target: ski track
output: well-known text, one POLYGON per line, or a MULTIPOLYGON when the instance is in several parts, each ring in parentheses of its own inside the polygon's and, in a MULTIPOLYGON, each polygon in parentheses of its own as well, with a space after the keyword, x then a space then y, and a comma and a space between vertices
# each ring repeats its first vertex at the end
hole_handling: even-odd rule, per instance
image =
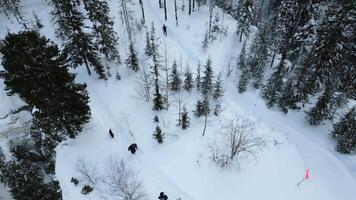
MULTIPOLYGON (((161 35, 164 39, 164 43, 168 39, 173 41, 179 46, 181 50, 180 52, 184 52, 187 57, 190 58, 191 62, 196 64, 197 63, 200 61, 199 57, 194 54, 190 49, 190 48, 185 45, 184 44, 183 40, 175 34, 175 33, 171 28, 167 27, 167 37, 162 34, 161 35)), ((145 1, 144 7, 146 4, 153 16, 154 16, 155 20, 159 22, 159 24, 166 24, 166 20, 165 22, 157 13, 160 13, 152 7, 151 2, 152 1, 145 1)))

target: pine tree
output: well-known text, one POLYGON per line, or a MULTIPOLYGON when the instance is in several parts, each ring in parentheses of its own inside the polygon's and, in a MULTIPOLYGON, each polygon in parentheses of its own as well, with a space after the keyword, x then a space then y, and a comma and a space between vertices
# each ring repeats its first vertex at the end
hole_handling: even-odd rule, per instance
POLYGON ((68 72, 68 67, 60 54, 57 46, 44 37, 33 31, 27 31, 16 34, 10 34, 6 36, 3 47, 0 50, 3 55, 3 59, 2 64, 5 70, 1 71, 1 76, 4 80, 5 85, 9 95, 18 94, 22 100, 31 106, 38 108, 33 114, 33 128, 45 135, 41 137, 44 141, 47 137, 59 143, 67 136, 73 138, 82 131, 83 125, 89 121, 90 117, 90 109, 88 105, 89 99, 85 84, 78 84, 74 82, 75 76, 68 72))
POLYGON ((344 115, 338 123, 334 124, 332 133, 331 134, 337 141, 337 143, 336 150, 342 153, 347 153, 345 154, 352 153, 356 148, 356 107, 353 107, 349 112, 344 115))
POLYGON ((129 46, 129 54, 127 60, 126 58, 126 63, 128 66, 130 68, 135 71, 138 71, 139 69, 139 59, 138 61, 137 53, 134 47, 134 44, 131 42, 129 46))
POLYGON ((333 114, 333 109, 331 106, 333 98, 333 92, 330 88, 326 88, 324 92, 318 99, 318 100, 313 108, 308 112, 307 113, 308 116, 307 117, 308 120, 311 125, 319 125, 322 121, 326 119, 330 119, 333 114))
POLYGON ((6 163, 4 161, 0 161, 0 180, 10 189, 11 195, 15 200, 31 200, 35 199, 48 200, 58 200, 62 199, 61 192, 57 181, 44 181, 44 177, 39 167, 33 163, 25 161, 10 161, 6 163))
POLYGON ((221 104, 219 100, 215 105, 213 113, 215 116, 218 116, 221 111, 221 104))
POLYGON ((253 80, 254 78, 254 87, 257 89, 261 86, 264 73, 267 64, 268 58, 268 54, 266 32, 267 31, 265 25, 260 25, 258 33, 257 33, 250 50, 250 55, 247 62, 247 68, 251 70, 250 75, 251 73, 253 80))
POLYGON ((250 26, 254 24, 255 20, 254 18, 255 14, 255 1, 253 0, 239 0, 238 7, 238 22, 240 37, 240 43, 243 35, 247 36, 249 34, 250 30, 250 26))
POLYGON ((283 79, 285 76, 286 71, 285 68, 285 59, 281 59, 280 63, 279 64, 276 68, 274 72, 272 74, 267 83, 264 87, 262 93, 263 98, 267 101, 267 106, 270 107, 274 106, 279 100, 281 96, 281 92, 283 85, 284 84, 283 79))
POLYGON ((164 141, 164 134, 158 124, 157 123, 154 134, 153 135, 154 139, 160 144, 162 144, 164 141))
POLYGON ((183 107, 183 109, 181 115, 181 125, 182 129, 187 129, 190 125, 190 120, 188 115, 188 111, 187 111, 186 107, 183 107))
POLYGON ((185 69, 184 76, 185 76, 184 81, 184 89, 190 92, 194 86, 193 83, 193 76, 190 70, 189 66, 185 69))
POLYGON ((199 117, 207 115, 210 113, 210 104, 208 99, 209 98, 205 96, 203 100, 204 101, 198 100, 196 106, 196 110, 194 112, 195 116, 199 117))
POLYGON ((151 55, 152 57, 152 47, 150 37, 149 32, 146 32, 146 36, 145 39, 146 43, 145 50, 145 54, 150 57, 151 55))
POLYGON ((240 70, 240 77, 238 85, 238 92, 241 93, 245 92, 246 90, 247 85, 248 81, 249 80, 251 75, 250 74, 250 70, 249 70, 247 65, 245 61, 246 47, 246 42, 244 42, 243 47, 240 54, 238 64, 238 66, 240 70))
POLYGON ((202 78, 201 85, 202 93, 203 95, 207 95, 211 93, 212 91, 212 85, 213 87, 212 81, 213 77, 212 62, 210 58, 208 58, 205 68, 204 75, 202 78))
POLYGON ((177 64, 175 60, 174 60, 172 68, 171 76, 170 74, 171 79, 169 85, 170 83, 170 87, 172 91, 179 91, 181 86, 181 80, 180 75, 177 68, 177 64))
POLYGON ((213 98, 216 100, 222 97, 224 92, 223 85, 221 78, 221 73, 219 73, 219 74, 216 81, 214 85, 213 98))
POLYGON ((52 0, 52 3, 55 9, 53 12, 57 19, 57 22, 59 26, 57 31, 60 37, 65 40, 64 44, 63 51, 66 56, 68 61, 71 63, 72 67, 76 67, 80 65, 85 64, 89 75, 91 75, 91 71, 89 67, 93 66, 100 79, 106 80, 107 78, 105 74, 104 66, 100 62, 95 46, 93 42, 93 35, 84 32, 84 21, 85 19, 83 15, 78 9, 74 3, 70 0, 52 0))
POLYGON ((90 20, 93 24, 92 30, 93 29, 97 44, 94 46, 98 46, 100 52, 110 61, 116 60, 120 62, 119 53, 116 47, 117 43, 117 33, 113 29, 114 22, 109 16, 110 11, 109 6, 106 0, 83 0, 84 6, 88 14, 90 20))
POLYGON ((202 47, 205 52, 208 47, 209 43, 209 38, 208 31, 206 31, 204 35, 204 37, 202 41, 202 47))
POLYGON ((200 63, 198 63, 197 69, 197 73, 195 81, 196 87, 199 92, 201 88, 201 74, 200 67, 200 63))

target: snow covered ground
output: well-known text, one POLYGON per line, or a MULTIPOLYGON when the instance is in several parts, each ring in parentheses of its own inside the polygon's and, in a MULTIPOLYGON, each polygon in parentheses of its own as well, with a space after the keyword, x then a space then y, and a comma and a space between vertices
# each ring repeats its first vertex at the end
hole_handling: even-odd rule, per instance
MULTIPOLYGON (((257 91, 251 89, 242 95, 238 94, 234 80, 230 77, 225 79, 225 95, 223 99, 223 111, 219 117, 211 117, 206 136, 201 136, 203 128, 203 119, 196 119, 190 111, 191 127, 184 131, 175 125, 177 121, 177 111, 173 103, 168 111, 153 112, 151 103, 144 103, 136 98, 133 87, 137 75, 122 65, 119 70, 122 77, 122 81, 116 81, 113 77, 106 82, 98 80, 94 77, 88 77, 84 68, 74 71, 78 74, 77 81, 87 82, 93 119, 87 125, 83 133, 75 139, 64 142, 57 147, 56 174, 63 192, 64 200, 96 199, 115 199, 100 186, 88 195, 81 195, 81 187, 71 184, 70 179, 79 175, 76 165, 79 160, 84 160, 96 167, 99 174, 107 175, 105 163, 110 156, 116 155, 122 158, 138 173, 138 177, 143 183, 148 199, 156 199, 161 191, 165 192, 170 199, 195 200, 239 199, 254 200, 264 199, 283 200, 354 200, 356 196, 356 157, 342 155, 334 151, 334 144, 328 134, 331 126, 327 124, 319 127, 310 127, 305 120, 303 112, 290 112, 286 115, 275 110, 268 109, 257 91), (257 162, 241 159, 240 166, 229 170, 218 168, 207 159, 208 153, 207 144, 217 132, 221 123, 235 115, 252 120, 256 125, 256 133, 266 137, 267 145, 257 162), (156 113, 164 123, 163 130, 166 134, 166 141, 160 145, 151 137, 154 129, 153 118, 156 113), (307 168, 311 168, 311 179, 297 186, 307 168), (138 144, 139 150, 136 155, 129 154, 127 147, 134 142, 138 144), (109 138, 108 129, 114 130, 115 138, 109 138), (274 145, 274 140, 279 141, 281 145, 274 145)), ((216 40, 205 53, 201 48, 201 43, 209 17, 207 8, 203 7, 189 16, 185 13, 179 12, 179 26, 175 27, 173 4, 168 0, 168 22, 164 22, 163 9, 159 9, 157 1, 144 1, 147 28, 154 21, 161 44, 161 53, 166 45, 170 66, 175 59, 185 67, 188 63, 194 71, 199 61, 204 64, 209 55, 212 59, 215 74, 224 69, 230 57, 237 58, 242 45, 235 34, 235 21, 229 16, 224 16, 224 23, 228 28, 228 35, 216 40), (163 23, 168 26, 168 38, 162 35, 160 29, 163 23)), ((54 37, 54 28, 50 19, 48 6, 41 0, 34 0, 23 8, 31 14, 33 9, 37 13, 45 26, 41 33, 59 43, 54 37)), ((120 37, 121 57, 126 57, 126 36, 118 14, 119 10, 119 1, 111 1, 111 8, 120 37)), ((0 82, 0 116, 4 115, 10 110, 18 107, 23 104, 15 97, 7 97, 3 90, 4 84, 0 82)), ((1 38, 6 34, 6 26, 12 31, 18 30, 16 23, 10 23, 5 17, 1 16, 0 34, 1 38)), ((137 43, 136 48, 140 52, 142 64, 146 64, 143 52, 145 31, 135 35, 137 43)), ((183 94, 188 110, 192 111, 198 97, 196 92, 183 94)), ((140 19, 139 3, 135 1, 135 5, 130 5, 134 18, 140 19)), ((8 129, 8 123, 0 119, 0 131, 8 129)), ((1 135, 0 147, 7 148, 6 136, 1 135)), ((118 66, 112 66, 113 73, 118 66)))

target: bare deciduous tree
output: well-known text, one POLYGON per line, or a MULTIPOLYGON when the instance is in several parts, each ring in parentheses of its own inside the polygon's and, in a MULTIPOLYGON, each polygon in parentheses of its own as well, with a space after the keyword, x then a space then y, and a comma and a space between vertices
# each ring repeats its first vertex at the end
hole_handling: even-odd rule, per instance
POLYGON ((87 182, 93 185, 93 186, 98 184, 98 183, 101 179, 97 169, 96 166, 97 165, 93 165, 82 159, 81 159, 77 161, 76 165, 77 171, 81 174, 83 179, 87 182))
POLYGON ((153 85, 153 80, 150 73, 146 70, 146 67, 143 67, 140 71, 136 80, 134 81, 133 86, 136 95, 135 96, 135 97, 146 102, 149 102, 151 99, 151 89, 153 85))
POLYGON ((265 140, 262 136, 258 136, 254 135, 254 131, 255 127, 254 123, 248 120, 241 120, 237 118, 230 120, 221 127, 221 131, 218 136, 214 141, 209 144, 210 155, 210 159, 215 162, 221 167, 230 166, 232 161, 237 160, 238 162, 242 155, 257 160, 258 158, 258 154, 265 145, 265 140))
POLYGON ((106 161, 107 173, 108 175, 106 183, 108 187, 111 194, 115 196, 118 196, 124 200, 139 200, 144 199, 146 195, 143 191, 142 183, 138 181, 134 171, 126 165, 124 161, 117 156, 112 156, 106 161))

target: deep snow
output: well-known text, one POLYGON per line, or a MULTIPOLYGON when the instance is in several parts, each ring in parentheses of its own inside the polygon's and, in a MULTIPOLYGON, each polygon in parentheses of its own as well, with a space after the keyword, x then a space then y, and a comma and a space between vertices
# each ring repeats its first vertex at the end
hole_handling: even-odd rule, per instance
MULTIPOLYGON (((175 126, 177 118, 177 109, 173 103, 168 111, 152 112, 152 104, 143 102, 137 99, 132 85, 137 75, 122 65, 118 68, 122 77, 122 81, 116 81, 113 76, 108 82, 99 81, 94 77, 88 77, 84 68, 79 68, 74 71, 78 74, 77 81, 88 83, 92 120, 87 124, 83 133, 74 140, 65 141, 57 147, 56 174, 62 188, 64 200, 97 199, 116 199, 106 192, 106 188, 100 185, 86 197, 80 193, 81 187, 70 184, 70 178, 79 176, 76 164, 80 158, 97 167, 98 172, 106 176, 105 163, 109 156, 117 155, 124 159, 138 174, 138 178, 143 182, 148 199, 156 199, 161 191, 165 192, 170 199, 195 200, 239 199, 254 200, 262 199, 285 200, 353 200, 356 196, 356 156, 344 156, 334 151, 334 144, 328 134, 331 127, 329 122, 319 127, 310 127, 305 120, 303 112, 290 112, 286 115, 273 109, 268 109, 257 91, 251 89, 242 95, 237 93, 235 80, 231 77, 224 79, 226 90, 222 101, 224 110, 219 118, 211 117, 206 136, 202 137, 203 119, 196 119, 191 112, 198 98, 196 92, 183 94, 192 120, 190 129, 184 131, 175 126), (267 145, 257 162, 245 159, 240 161, 240 166, 229 170, 218 168, 208 160, 207 144, 219 130, 219 124, 235 116, 252 120, 256 125, 256 134, 264 135, 267 140, 267 145), (166 134, 165 142, 160 145, 153 140, 152 135, 154 129, 153 118, 156 113, 164 123, 163 130, 166 134), (306 168, 311 168, 311 179, 297 186, 298 181, 303 177, 306 168), (126 148, 133 142, 137 143, 140 149, 136 155, 131 155, 126 148), (116 137, 111 139, 108 133, 111 127, 116 137), (274 140, 281 141, 281 145, 274 146, 274 140)), ((225 15, 224 23, 228 28, 228 35, 210 45, 207 52, 202 52, 201 43, 208 20, 208 12, 205 6, 190 16, 185 12, 179 11, 179 27, 175 27, 173 4, 168 0, 168 23, 164 21, 163 10, 158 9, 158 1, 144 1, 146 20, 146 24, 149 30, 153 20, 161 43, 160 47, 162 54, 166 45, 170 66, 174 59, 181 62, 184 68, 188 63, 194 72, 199 61, 204 64, 209 55, 212 59, 215 75, 227 65, 231 55, 235 63, 242 45, 235 34, 236 24, 232 18, 225 15), (163 22, 168 26, 168 38, 160 33, 163 22)), ((40 32, 60 44, 54 36, 54 26, 50 20, 49 9, 43 0, 36 0, 26 3, 25 10, 30 14, 34 9, 45 26, 40 32)), ((126 56, 127 37, 118 14, 118 1, 110 1, 112 14, 115 20, 115 27, 120 36, 120 52, 123 60, 126 56)), ((10 110, 18 107, 24 104, 15 97, 8 97, 3 90, 4 86, 1 80, 0 87, 0 116, 4 115, 10 110)), ((148 63, 143 53, 145 32, 135 34, 136 48, 140 53, 141 65, 148 63)), ((0 16, 1 23, 0 32, 1 39, 6 33, 6 26, 13 32, 19 29, 15 21, 11 24, 4 16, 0 16)), ((135 1, 135 5, 130 5, 135 20, 140 18, 139 3, 135 1)), ((0 121, 0 131, 10 130, 9 119, 0 121)), ((8 147, 8 136, 3 134, 1 138, 0 145, 5 151, 8 147)), ((20 113, 22 122, 28 119, 28 114, 20 113)), ((113 74, 119 66, 111 65, 113 74)))

